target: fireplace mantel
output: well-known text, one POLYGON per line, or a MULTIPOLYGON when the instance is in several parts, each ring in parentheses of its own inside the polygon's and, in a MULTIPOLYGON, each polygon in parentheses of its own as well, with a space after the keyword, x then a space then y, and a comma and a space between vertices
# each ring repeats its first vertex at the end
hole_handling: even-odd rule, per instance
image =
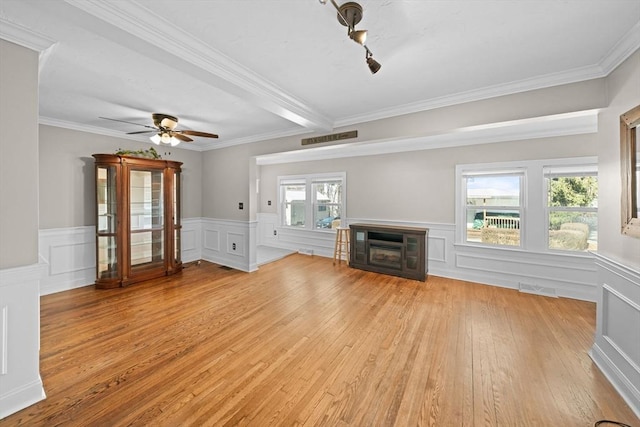
POLYGON ((391 226, 371 224, 350 224, 350 266, 364 270, 403 277, 422 281, 426 281, 427 265, 427 247, 426 242, 429 230, 425 228, 391 226))

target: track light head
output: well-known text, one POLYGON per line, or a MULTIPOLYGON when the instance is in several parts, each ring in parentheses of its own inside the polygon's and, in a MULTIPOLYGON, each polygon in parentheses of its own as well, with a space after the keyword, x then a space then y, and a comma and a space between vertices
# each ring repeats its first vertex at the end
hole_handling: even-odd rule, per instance
POLYGON ((376 74, 380 69, 381 68, 381 64, 379 63, 370 56, 366 57, 366 61, 370 70, 372 74, 376 74))
POLYGON ((367 30, 357 30, 353 29, 355 30, 350 31, 349 36, 352 40, 360 44, 360 45, 364 45, 366 42, 367 34, 367 30))

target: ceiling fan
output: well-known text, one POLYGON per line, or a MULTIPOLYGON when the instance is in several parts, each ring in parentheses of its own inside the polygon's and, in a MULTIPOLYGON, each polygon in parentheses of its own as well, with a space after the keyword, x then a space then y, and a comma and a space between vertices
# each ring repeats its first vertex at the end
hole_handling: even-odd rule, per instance
POLYGON ((178 118, 167 114, 157 113, 152 113, 152 117, 154 126, 147 125, 121 120, 103 117, 98 118, 114 121, 126 123, 144 127, 153 130, 136 131, 126 133, 129 135, 156 132, 150 137, 151 141, 157 145, 164 144, 168 144, 172 146, 178 145, 181 141, 186 142, 191 142, 194 140, 188 136, 194 136, 210 138, 218 138, 218 135, 205 132, 189 130, 175 130, 178 123, 178 118))

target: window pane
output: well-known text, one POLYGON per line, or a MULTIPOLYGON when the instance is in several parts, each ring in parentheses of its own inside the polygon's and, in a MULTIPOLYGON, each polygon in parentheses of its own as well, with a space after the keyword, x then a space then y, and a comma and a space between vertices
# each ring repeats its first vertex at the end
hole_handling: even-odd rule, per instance
POLYGON ((554 207, 597 207, 597 200, 598 188, 597 177, 593 176, 567 176, 563 177, 553 177, 549 179, 549 206, 554 207))
POLYGON ((548 180, 548 192, 549 216, 548 222, 549 236, 549 249, 580 251, 593 250, 597 249, 597 202, 598 184, 596 176, 572 175, 574 176, 551 176, 548 180))
POLYGON ((328 229, 333 228, 333 223, 341 218, 342 182, 316 182, 312 184, 312 190, 315 198, 314 211, 314 223, 316 229, 328 229))
POLYGON ((522 175, 498 175, 496 176, 472 176, 466 177, 466 190, 467 188, 466 201, 467 205, 472 206, 520 206, 520 188, 522 175))
POLYGON ((512 210, 480 209, 467 209, 467 241, 472 242, 518 246, 520 245, 520 215, 519 211, 512 210))
POLYGON ((519 174, 479 175, 465 177, 466 191, 466 241, 480 243, 496 245, 520 246, 521 238, 520 224, 521 216, 521 195, 520 191, 523 175, 519 174))
POLYGON ((549 217, 549 248, 552 249, 582 251, 597 249, 597 212, 561 211, 551 211, 549 217))
POLYGON ((283 194, 282 198, 283 202, 283 218, 284 222, 283 225, 305 227, 305 212, 306 190, 305 185, 292 185, 283 185, 282 190, 283 194))

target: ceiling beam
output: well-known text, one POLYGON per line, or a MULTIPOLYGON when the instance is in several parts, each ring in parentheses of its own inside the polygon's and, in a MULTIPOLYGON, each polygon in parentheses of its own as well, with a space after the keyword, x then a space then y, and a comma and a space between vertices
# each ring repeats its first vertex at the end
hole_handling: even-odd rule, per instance
MULTIPOLYGON (((330 119, 306 103, 290 94, 262 77, 174 25, 163 17, 144 7, 132 0, 124 2, 105 2, 101 0, 64 0, 69 4, 155 47, 140 53, 168 64, 222 90, 287 120, 312 131, 331 131, 334 125, 330 119), (179 59, 181 61, 167 61, 167 54, 179 59)), ((132 47, 128 42, 127 47, 132 47)))

